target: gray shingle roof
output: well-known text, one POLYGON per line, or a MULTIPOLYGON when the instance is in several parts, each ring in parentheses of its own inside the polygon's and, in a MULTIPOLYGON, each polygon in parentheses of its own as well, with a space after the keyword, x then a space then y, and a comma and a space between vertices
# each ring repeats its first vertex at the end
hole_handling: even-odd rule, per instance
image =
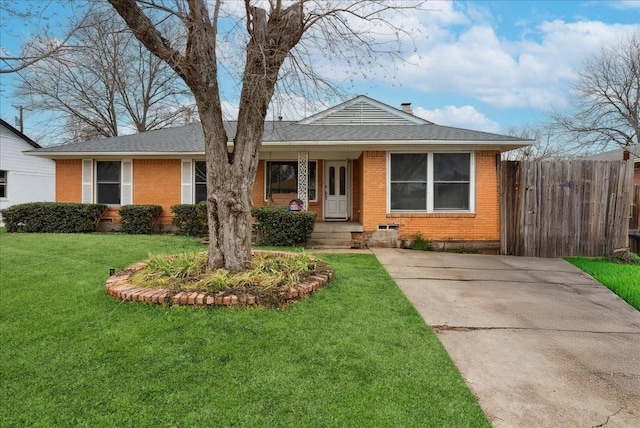
MULTIPOLYGON (((327 116, 319 114, 298 122, 290 121, 266 121, 262 147, 289 145, 293 146, 300 145, 311 146, 315 143, 334 146, 382 145, 386 143, 401 143, 405 145, 419 145, 450 142, 483 145, 496 145, 510 148, 519 147, 529 144, 530 140, 478 131, 437 125, 417 118, 415 122, 404 120, 399 124, 392 124, 388 120, 381 124, 366 123, 362 124, 324 124, 327 116), (310 120, 320 116, 324 120, 310 120)), ((197 154, 204 154, 204 140, 201 125, 196 123, 182 126, 73 144, 48 147, 31 151, 34 154, 46 156, 55 154, 64 155, 89 153, 94 154, 124 153, 137 154, 154 154, 159 155, 172 153, 197 154)), ((367 102, 371 103, 374 109, 384 110, 386 115, 395 109, 364 96, 354 98, 360 104, 367 102)), ((230 121, 224 124, 230 140, 235 134, 237 122, 230 121)), ((397 110, 398 115, 406 119, 407 113, 397 110)), ((332 116, 338 111, 335 107, 328 110, 332 116)), ((351 108, 353 103, 348 102, 343 104, 347 108, 351 108)))
MULTIPOLYGON (((601 160, 606 161, 619 160, 623 160, 624 149, 620 148, 584 157, 583 159, 588 160, 601 160)), ((628 147, 630 155, 630 159, 632 159, 636 162, 640 162, 640 156, 635 154, 640 152, 640 147, 637 145, 628 147)))
MULTIPOLYGON (((483 132, 429 124, 415 125, 301 125, 293 122, 266 123, 263 142, 266 147, 271 143, 289 143, 316 142, 353 144, 362 143, 381 143, 389 141, 412 143, 437 142, 498 143, 525 145, 530 141, 518 138, 483 132)), ((204 153, 204 139, 200 124, 191 124, 183 126, 78 143, 47 147, 32 151, 40 153, 198 153, 204 153)), ((235 133, 235 122, 226 123, 227 134, 232 137, 235 133)))

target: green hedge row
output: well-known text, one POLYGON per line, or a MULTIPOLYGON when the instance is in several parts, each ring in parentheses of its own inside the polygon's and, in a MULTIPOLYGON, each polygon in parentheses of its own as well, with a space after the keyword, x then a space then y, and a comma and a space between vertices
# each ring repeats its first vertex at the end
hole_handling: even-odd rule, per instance
MULTIPOLYGON (((16 205, 0 211, 8 232, 53 233, 85 233, 95 231, 101 219, 109 210, 106 204, 90 204, 38 202, 16 205)), ((283 246, 305 245, 309 240, 314 229, 316 212, 289 212, 284 207, 253 207, 252 214, 257 220, 253 227, 258 233, 258 245, 283 246)), ((163 209, 156 205, 124 205, 119 210, 121 218, 120 231, 130 234, 150 234, 163 209)), ((206 203, 202 202, 196 205, 173 205, 170 210, 174 213, 173 223, 177 228, 177 234, 192 236, 203 236, 207 234, 207 226, 206 203)))
POLYGON ((15 205, 1 211, 7 232, 48 233, 86 233, 95 231, 100 220, 106 213, 108 209, 107 205, 99 204, 62 203, 46 202, 35 202, 15 205))
POLYGON ((286 246, 305 245, 309 240, 314 228, 316 216, 316 212, 304 212, 288 211, 284 208, 280 207, 267 206, 265 207, 256 207, 252 209, 252 214, 257 220, 254 227, 258 232, 259 239, 257 245, 282 246, 286 246))
POLYGON ((172 223, 177 229, 176 234, 190 236, 203 236, 208 233, 207 226, 206 202, 201 202, 195 205, 191 204, 182 204, 170 206, 174 215, 172 223))
MULTIPOLYGON (((256 207, 252 208, 252 214, 257 220, 253 227, 258 233, 258 245, 282 246, 305 245, 309 240, 314 228, 316 216, 316 212, 290 212, 282 207, 266 206, 268 207, 256 207)), ((170 210, 174 213, 173 224, 177 229, 177 234, 191 236, 204 236, 208 233, 206 209, 206 203, 202 202, 196 205, 173 205, 170 210)))
POLYGON ((125 205, 120 208, 119 213, 121 217, 120 226, 120 231, 129 234, 151 234, 154 226, 158 220, 162 212, 162 207, 158 205, 125 205))

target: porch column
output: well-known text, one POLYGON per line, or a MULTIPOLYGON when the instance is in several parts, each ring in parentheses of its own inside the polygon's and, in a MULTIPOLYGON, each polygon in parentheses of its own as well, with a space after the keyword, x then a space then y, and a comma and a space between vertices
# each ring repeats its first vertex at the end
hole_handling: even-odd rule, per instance
POLYGON ((299 151, 298 154, 298 199, 302 200, 303 204, 303 211, 308 211, 308 152, 303 152, 299 151))

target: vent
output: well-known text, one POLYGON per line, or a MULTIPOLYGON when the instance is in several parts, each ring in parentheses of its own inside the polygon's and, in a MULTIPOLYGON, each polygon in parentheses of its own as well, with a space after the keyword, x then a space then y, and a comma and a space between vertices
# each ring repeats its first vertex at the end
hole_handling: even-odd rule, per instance
POLYGON ((378 107, 366 102, 358 102, 344 108, 333 112, 324 117, 317 119, 313 123, 319 125, 409 125, 414 123, 396 114, 378 107))
POLYGON ((399 225, 397 224, 379 224, 378 226, 378 230, 397 230, 399 229, 399 225))

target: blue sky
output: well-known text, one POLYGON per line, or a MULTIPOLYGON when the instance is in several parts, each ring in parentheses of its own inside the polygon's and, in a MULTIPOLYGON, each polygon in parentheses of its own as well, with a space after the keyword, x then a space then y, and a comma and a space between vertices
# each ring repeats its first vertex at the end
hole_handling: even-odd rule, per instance
MULTIPOLYGON (((585 56, 598 50, 601 46, 640 29, 640 0, 626 1, 574 1, 429 1, 426 6, 428 10, 414 13, 410 17, 417 30, 415 37, 417 52, 407 57, 409 62, 398 64, 394 77, 381 77, 384 73, 374 72, 344 88, 348 95, 365 94, 398 108, 402 102, 411 102, 415 114, 440 124, 501 133, 506 132, 510 126, 543 121, 550 109, 569 110, 570 87, 585 56)), ((0 35, 0 46, 12 53, 16 52, 20 41, 30 36, 38 24, 15 27, 3 20, 0 35)), ((14 79, 7 75, 0 75, 1 94, 0 117, 13 124, 20 101, 11 97, 14 79)), ((41 124, 27 113, 25 134, 38 137, 45 135, 41 124)), ((277 110, 287 118, 297 118, 301 113, 281 106, 277 110)), ((233 98, 225 103, 229 116, 233 116, 235 107, 233 98)))

